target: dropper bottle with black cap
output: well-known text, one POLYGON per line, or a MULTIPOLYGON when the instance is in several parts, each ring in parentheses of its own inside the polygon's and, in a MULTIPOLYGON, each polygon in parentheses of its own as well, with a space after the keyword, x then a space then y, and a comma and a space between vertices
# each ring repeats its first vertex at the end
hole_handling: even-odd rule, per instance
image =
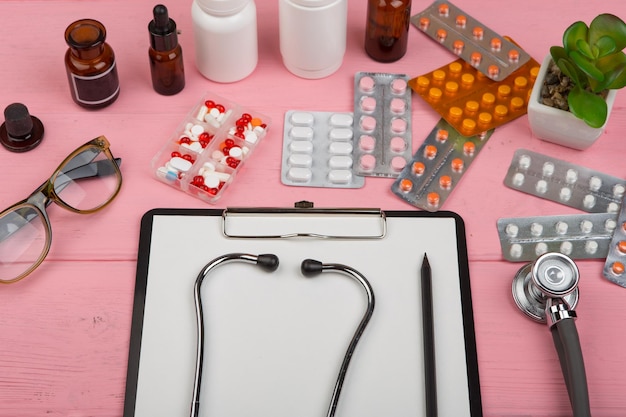
POLYGON ((150 22, 148 26, 150 38, 150 44, 149 55, 152 81, 154 90, 160 94, 165 95, 173 95, 181 91, 185 85, 184 69, 182 53, 182 49, 178 42, 176 24, 174 20, 169 17, 167 8, 163 5, 159 4, 153 8, 153 13, 154 19, 150 22))

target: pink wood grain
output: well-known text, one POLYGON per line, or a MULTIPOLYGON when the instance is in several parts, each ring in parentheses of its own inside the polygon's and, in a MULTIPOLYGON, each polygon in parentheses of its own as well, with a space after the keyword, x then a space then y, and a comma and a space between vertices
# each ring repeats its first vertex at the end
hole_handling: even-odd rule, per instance
MULTIPOLYGON (((378 71, 421 75, 456 59, 411 26, 407 56, 393 64, 380 64, 369 59, 363 49, 366 1, 349 0, 348 50, 341 70, 323 80, 304 80, 290 74, 282 65, 278 44, 277 1, 257 0, 260 62, 251 77, 234 84, 219 84, 206 80, 196 71, 189 0, 166 3, 182 32, 179 38, 184 52, 187 87, 174 97, 161 97, 153 91, 149 79, 147 26, 155 1, 0 0, 0 108, 20 101, 45 123, 46 135, 41 145, 31 152, 16 155, 0 148, 0 163, 5 173, 0 180, 0 206, 5 207, 25 197, 50 174, 68 152, 101 133, 111 141, 113 153, 123 159, 124 186, 117 200, 103 212, 87 216, 74 215, 54 206, 49 210, 54 232, 53 248, 45 263, 31 276, 17 284, 0 287, 0 417, 67 416, 121 417, 123 405, 140 217, 155 207, 212 207, 154 180, 149 162, 193 105, 207 90, 272 117, 271 131, 217 206, 288 206, 301 199, 314 201, 318 207, 380 207, 384 209, 414 209, 390 193, 390 179, 367 178, 363 190, 337 190, 287 187, 279 183, 283 117, 286 110, 352 111, 353 75, 358 71, 378 71), (96 18, 106 25, 109 41, 117 56, 121 88, 119 100, 111 106, 98 111, 82 110, 71 101, 63 64, 65 27, 77 18, 96 18)), ((571 414, 557 359, 547 328, 527 320, 515 306, 509 294, 512 277, 521 265, 502 261, 496 226, 497 218, 572 213, 577 211, 508 189, 502 182, 515 149, 527 148, 624 178, 626 146, 626 93, 619 92, 606 133, 588 151, 576 151, 541 141, 532 135, 525 116, 497 130, 443 208, 463 217, 467 233, 484 415, 490 417, 563 417, 571 414)), ((602 279, 602 260, 579 262, 582 275, 578 325, 585 356, 593 416, 598 417, 623 417, 626 413, 626 332, 626 290, 602 279)), ((540 62, 551 45, 559 43, 563 29, 575 20, 590 21, 597 13, 610 12, 626 18, 626 3, 616 0, 604 2, 574 0, 524 1, 465 0, 456 4, 501 34, 509 36, 540 62)), ((413 137, 416 150, 439 118, 420 98, 413 99, 413 137)), ((427 7, 431 2, 413 1, 413 14, 427 7)))

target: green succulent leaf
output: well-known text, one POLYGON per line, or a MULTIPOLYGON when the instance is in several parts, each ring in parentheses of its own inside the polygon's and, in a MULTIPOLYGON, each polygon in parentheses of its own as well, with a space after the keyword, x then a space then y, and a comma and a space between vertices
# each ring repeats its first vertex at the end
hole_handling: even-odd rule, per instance
POLYGON ((581 85, 582 78, 579 75, 579 71, 576 67, 573 62, 571 62, 568 57, 559 59, 556 63, 559 68, 565 75, 571 79, 575 85, 581 85))
POLYGON ((604 89, 619 89, 626 86, 626 56, 623 52, 618 54, 614 54, 598 60, 597 66, 605 75, 605 80, 600 85, 596 87, 596 91, 601 91, 604 89))
POLYGON ((595 45, 598 49, 597 58, 601 58, 608 55, 613 53, 617 50, 615 42, 612 37, 604 36, 599 38, 595 45))
POLYGON ((577 50, 577 41, 582 40, 587 41, 588 28, 586 24, 582 21, 578 21, 569 26, 565 31, 563 37, 563 44, 564 48, 568 51, 573 51, 577 50))
POLYGON ((595 58, 595 57, 591 47, 587 41, 582 39, 580 39, 576 41, 577 51, 578 52, 585 57, 590 60, 596 59, 595 58))
POLYGON ((589 30, 589 43, 593 44, 597 44, 602 37, 607 36, 614 40, 616 50, 621 50, 626 48, 626 24, 617 16, 610 14, 600 14, 590 23, 589 30))
POLYGON ((604 81, 604 76, 603 72, 596 67, 593 62, 584 56, 578 51, 570 51, 569 55, 573 62, 588 76, 594 80, 598 82, 604 81))
POLYGON ((606 102, 602 97, 584 90, 577 86, 568 94, 568 103, 571 113, 582 120, 588 125, 594 128, 598 128, 604 125, 607 118, 608 110, 606 102))

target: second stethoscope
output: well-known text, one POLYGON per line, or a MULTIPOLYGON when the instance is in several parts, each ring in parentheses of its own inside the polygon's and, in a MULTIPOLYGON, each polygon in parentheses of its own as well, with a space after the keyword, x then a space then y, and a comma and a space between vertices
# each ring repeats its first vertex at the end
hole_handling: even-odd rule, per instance
MULTIPOLYGON (((277 256, 273 254, 254 255, 242 253, 230 253, 218 257, 209 262, 199 273, 194 286, 194 296, 196 311, 197 333, 197 349, 196 364, 190 417, 195 417, 199 416, 201 382, 202 378, 204 347, 204 325, 201 292, 202 282, 213 269, 220 265, 231 262, 242 262, 254 264, 266 271, 271 272, 278 268, 279 260, 277 256)), ((340 264, 326 264, 310 259, 306 259, 301 264, 301 273, 307 277, 315 277, 323 272, 334 271, 345 274, 355 279, 364 287, 367 298, 367 308, 352 338, 344 357, 335 385, 326 417, 334 417, 349 364, 358 343, 373 313, 375 302, 373 290, 367 279, 356 270, 348 266, 340 264)))

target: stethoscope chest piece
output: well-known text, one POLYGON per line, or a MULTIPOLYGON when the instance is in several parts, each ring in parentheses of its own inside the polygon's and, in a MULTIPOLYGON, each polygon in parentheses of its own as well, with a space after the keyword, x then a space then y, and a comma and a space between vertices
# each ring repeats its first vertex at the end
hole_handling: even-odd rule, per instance
POLYGON ((514 301, 522 312, 537 322, 546 322, 546 307, 549 299, 559 298, 563 300, 571 310, 574 310, 578 302, 579 294, 578 290, 579 272, 575 263, 568 257, 559 253, 546 253, 532 263, 527 264, 520 269, 515 276, 512 283, 512 293, 514 301))

